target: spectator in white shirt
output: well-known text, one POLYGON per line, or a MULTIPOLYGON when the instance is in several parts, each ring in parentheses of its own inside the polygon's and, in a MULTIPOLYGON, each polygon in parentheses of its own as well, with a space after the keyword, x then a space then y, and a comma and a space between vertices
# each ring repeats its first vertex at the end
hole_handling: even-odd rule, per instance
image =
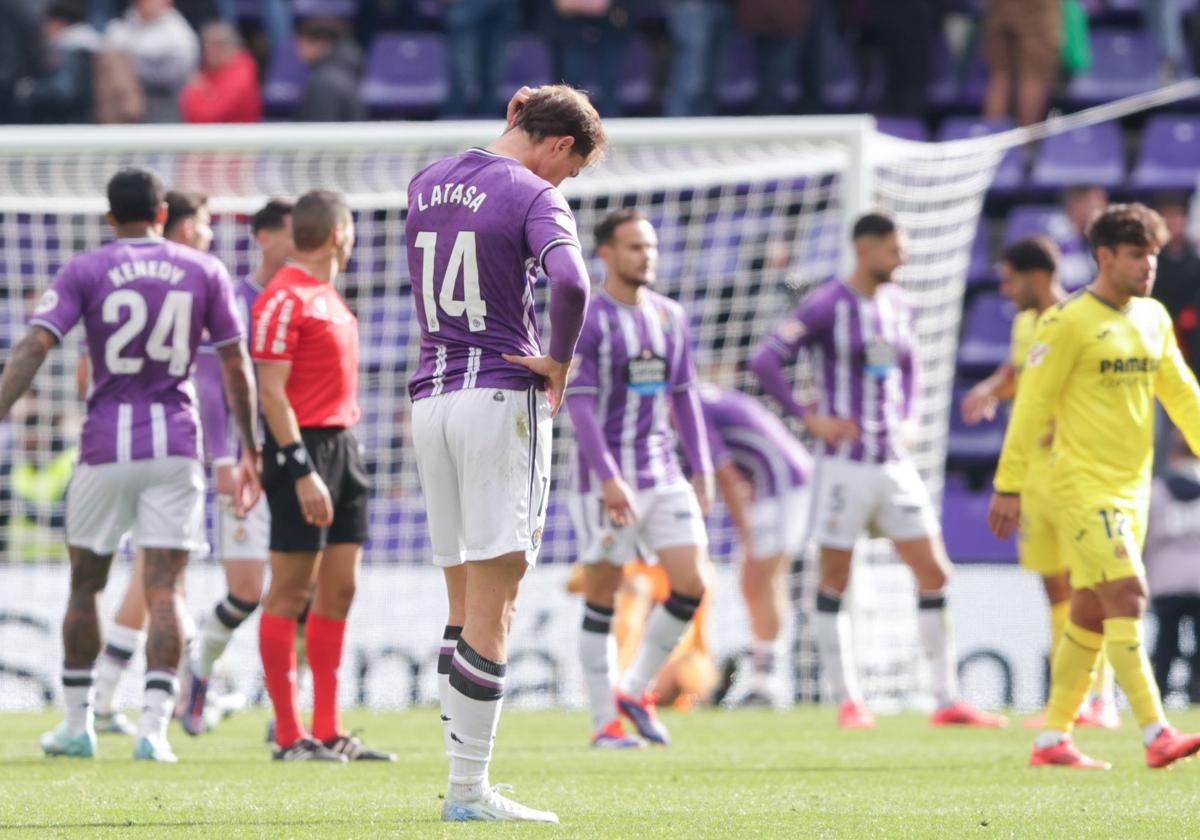
POLYGON ((181 122, 179 101, 181 90, 196 70, 199 62, 199 42, 196 34, 170 0, 134 0, 125 15, 110 22, 106 30, 106 47, 129 55, 134 62, 136 74, 143 88, 145 96, 145 121, 153 123, 181 122))

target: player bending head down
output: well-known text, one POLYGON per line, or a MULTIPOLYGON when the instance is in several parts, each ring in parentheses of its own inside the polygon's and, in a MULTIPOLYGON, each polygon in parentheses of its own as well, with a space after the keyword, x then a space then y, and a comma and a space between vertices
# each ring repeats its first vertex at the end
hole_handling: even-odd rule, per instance
POLYGON ((67 262, 42 298, 25 339, 12 352, 0 383, 0 419, 27 389, 49 350, 82 320, 95 375, 82 434, 80 459, 67 496, 66 530, 71 563, 71 593, 65 618, 63 684, 67 707, 66 723, 41 738, 48 755, 93 756, 96 746, 92 704, 95 663, 102 643, 96 608, 116 548, 126 531, 145 556, 145 598, 150 616, 145 697, 134 758, 171 762, 176 760, 165 737, 177 690, 176 670, 182 651, 178 590, 189 552, 200 549, 204 543, 204 482, 194 393, 188 381, 203 330, 208 332, 222 360, 226 388, 232 400, 244 446, 241 480, 235 502, 241 513, 258 498, 253 384, 227 272, 215 258, 158 237, 167 214, 161 181, 146 169, 125 169, 108 182, 109 216, 116 240, 67 262))
POLYGON ((1149 767, 1163 767, 1200 750, 1200 735, 1183 735, 1168 724, 1145 650, 1141 620, 1147 597, 1141 553, 1149 495, 1156 397, 1194 450, 1200 453, 1200 389, 1180 352, 1169 315, 1160 303, 1150 298, 1158 252, 1166 240, 1166 229, 1159 215, 1140 204, 1111 205, 1093 221, 1088 234, 1099 269, 1095 281, 1042 316, 1027 359, 994 482, 995 490, 988 516, 991 529, 1004 539, 1024 520, 1024 508, 1036 505, 1035 454, 1048 422, 1054 421, 1053 469, 1048 483, 1060 553, 1069 567, 1072 590, 1070 616, 1052 665, 1050 695, 1045 721, 1029 763, 1106 769, 1109 764, 1086 757, 1074 746, 1070 734, 1101 652, 1106 653, 1141 728, 1149 767))
POLYGON ((408 190, 407 253, 421 338, 419 365, 409 382, 414 450, 427 509, 434 562, 445 570, 450 612, 439 660, 439 697, 451 775, 442 818, 449 820, 525 820, 558 822, 553 814, 527 808, 497 793, 488 782, 488 768, 503 695, 508 633, 520 580, 538 556, 548 501, 552 415, 559 407, 587 303, 588 283, 571 210, 556 186, 598 157, 607 142, 598 115, 584 94, 563 85, 521 91, 510 105, 510 128, 486 149, 471 149, 436 162, 413 178, 408 190), (552 338, 547 353, 542 347, 533 289, 542 271, 549 277, 552 338))
POLYGON ((904 260, 903 237, 894 220, 882 213, 868 213, 855 223, 852 236, 857 265, 847 279, 830 281, 813 292, 764 344, 748 364, 767 392, 804 425, 820 445, 812 526, 820 552, 820 585, 815 623, 822 664, 839 705, 839 725, 857 728, 875 725, 858 686, 849 634, 850 616, 842 610, 842 596, 848 585, 853 549, 861 535, 872 529, 888 537, 917 580, 919 639, 930 669, 937 707, 932 724, 1004 725, 1004 719, 973 708, 958 696, 956 655, 946 595, 951 566, 929 494, 908 451, 911 424, 915 421, 917 354, 914 314, 905 292, 891 281, 904 260), (784 371, 806 349, 816 353, 820 391, 816 405, 799 404, 784 371))
POLYGON ((586 602, 579 648, 595 725, 592 744, 603 748, 641 745, 625 733, 617 712, 630 719, 642 737, 659 744, 669 744, 669 734, 657 715, 649 687, 695 615, 705 590, 706 534, 704 522, 712 492, 712 465, 689 344, 686 314, 677 303, 648 289, 654 280, 658 253, 655 228, 638 210, 624 209, 609 214, 595 229, 597 252, 608 270, 602 291, 593 298, 576 352, 580 361, 571 382, 568 407, 576 433, 579 461, 574 512, 586 602), (651 613, 639 650, 619 685, 614 685, 615 649, 611 634, 615 598, 625 563, 652 552, 670 579, 671 597, 651 613), (668 418, 673 415, 692 480, 690 486, 676 453, 676 437, 668 418))

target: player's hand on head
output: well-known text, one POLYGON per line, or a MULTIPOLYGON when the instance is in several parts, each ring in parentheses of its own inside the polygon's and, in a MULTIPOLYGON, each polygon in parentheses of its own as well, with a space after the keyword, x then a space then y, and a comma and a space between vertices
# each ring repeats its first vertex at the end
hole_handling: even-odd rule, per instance
POLYGON ((624 527, 633 523, 639 518, 634 501, 634 494, 632 490, 620 476, 614 476, 603 483, 603 500, 610 520, 616 527, 624 527))
POLYGON ((522 107, 528 102, 535 89, 528 86, 523 86, 514 93, 507 106, 506 119, 507 125, 510 129, 514 124, 517 116, 522 107))
POLYGON ((247 514, 258 502, 262 494, 261 477, 261 462, 258 454, 254 452, 243 452, 238 465, 230 468, 232 472, 233 486, 231 494, 233 503, 234 513, 237 518, 244 518, 247 514))
POLYGON ((295 481, 297 495, 306 523, 318 527, 327 527, 332 523, 333 517, 332 501, 328 490, 320 475, 314 471, 295 481))
POLYGON ((550 404, 551 416, 556 416, 561 406, 565 392, 568 373, 570 368, 570 361, 560 362, 548 355, 538 356, 520 356, 509 354, 502 354, 503 358, 508 362, 520 365, 541 376, 546 380, 547 396, 550 404))
POLYGON ((1000 539, 1006 539, 1019 527, 1020 513, 1020 495, 1010 495, 994 494, 991 500, 988 511, 988 525, 993 534, 1000 539))
POLYGON ((995 418, 998 402, 988 389, 977 385, 968 391, 962 400, 960 408, 963 421, 970 426, 984 421, 989 421, 995 418))

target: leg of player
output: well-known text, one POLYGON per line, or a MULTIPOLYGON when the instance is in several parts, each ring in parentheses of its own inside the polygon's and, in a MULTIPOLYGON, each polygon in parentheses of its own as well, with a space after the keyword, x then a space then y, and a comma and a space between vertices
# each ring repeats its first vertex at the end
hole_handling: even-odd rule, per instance
POLYGON ((525 552, 515 552, 493 559, 467 563, 464 624, 451 661, 447 709, 449 720, 449 782, 442 815, 444 821, 513 820, 558 823, 557 815, 529 808, 500 795, 489 783, 489 768, 503 697, 506 668, 508 639, 520 582, 528 567, 525 552))
POLYGON ((1142 621, 1148 597, 1144 580, 1137 576, 1100 583, 1094 588, 1104 612, 1103 631, 1106 653, 1141 728, 1146 749, 1146 760, 1149 767, 1165 767, 1200 750, 1200 734, 1182 734, 1166 721, 1160 694, 1145 648, 1142 621))
POLYGON ((338 673, 342 660, 347 619, 355 595, 363 547, 356 543, 331 543, 325 548, 317 575, 316 590, 306 625, 305 642, 312 674, 314 699, 312 733, 326 748, 351 760, 396 761, 394 754, 369 748, 355 735, 345 733, 341 726, 338 697, 339 683, 338 673))
POLYGON ((656 698, 649 690, 655 678, 683 636, 701 603, 706 587, 703 565, 705 557, 704 549, 697 545, 683 545, 657 549, 659 565, 667 574, 671 590, 666 602, 656 605, 649 616, 641 642, 632 662, 620 681, 615 697, 619 711, 633 723, 641 736, 651 742, 666 745, 670 743, 669 733, 656 714, 656 698))
POLYGON ((448 759, 450 752, 450 726, 451 718, 449 714, 451 699, 450 676, 453 658, 458 642, 461 637, 466 610, 467 565, 461 564, 443 569, 447 589, 448 617, 439 649, 438 666, 438 690, 440 719, 442 723, 444 744, 448 759))
POLYGON ((262 596, 265 560, 241 559, 227 559, 223 563, 227 585, 227 594, 204 619, 190 657, 191 678, 184 712, 180 720, 186 732, 194 737, 205 730, 205 711, 209 682, 216 662, 224 652, 235 631, 257 608, 262 596))
POLYGON ((937 535, 894 543, 896 551, 915 576, 918 595, 918 632, 923 653, 930 667, 933 692, 937 707, 931 718, 933 725, 967 725, 985 727, 1002 727, 1007 725, 1006 717, 981 711, 959 697, 957 679, 957 660, 951 615, 947 606, 946 593, 951 567, 941 536, 937 535))
POLYGON ((100 653, 101 635, 97 609, 99 598, 106 584, 112 556, 101 556, 81 548, 69 547, 71 575, 68 603, 63 622, 64 659, 62 681, 66 712, 65 721, 53 730, 42 735, 39 743, 47 756, 94 757, 96 750, 96 738, 93 705, 96 660, 100 653))
MULTIPOLYGON (((1102 647, 1098 663, 1094 670, 1087 698, 1076 719, 1076 725, 1110 729, 1120 728, 1120 718, 1115 699, 1115 682, 1113 670, 1102 647)), ((1050 609, 1054 609, 1053 601, 1050 609)), ((1069 594, 1069 581, 1067 585, 1069 594)))
POLYGON ((183 573, 188 559, 188 551, 177 549, 145 548, 144 588, 149 619, 146 653, 147 663, 144 706, 138 725, 138 742, 133 756, 137 759, 174 763, 176 759, 166 739, 167 726, 172 718, 178 689, 177 671, 185 646, 185 634, 180 593, 183 573))
POLYGON ((815 629, 822 671, 829 683, 835 704, 839 706, 838 725, 844 728, 870 728, 875 726, 875 721, 863 700, 858 682, 849 613, 842 609, 843 596, 849 584, 852 551, 838 548, 821 547, 819 558, 819 586, 816 604, 815 629))
POLYGON ((612 631, 617 591, 623 581, 623 567, 611 563, 599 562, 582 566, 583 578, 584 609, 579 642, 579 654, 594 725, 591 746, 601 748, 636 748, 642 746, 642 741, 627 734, 619 718, 614 695, 616 681, 617 659, 616 640, 612 631))
POLYGON ((107 635, 103 655, 97 663, 95 712, 97 731, 101 733, 123 734, 132 737, 137 734, 137 727, 122 713, 114 709, 115 695, 132 658, 142 649, 145 642, 146 602, 143 584, 144 566, 144 553, 140 550, 136 550, 126 591, 107 635))
POLYGON ((1029 762, 1031 766, 1065 766, 1086 769, 1110 769, 1110 763, 1093 759, 1081 753, 1072 742, 1071 731, 1084 699, 1104 643, 1103 610, 1099 599, 1092 589, 1076 589, 1072 595, 1070 617, 1061 642, 1054 653, 1051 674, 1051 691, 1045 714, 1045 728, 1037 737, 1029 762))
POLYGON ((789 607, 785 570, 787 561, 786 555, 781 554, 768 558, 746 558, 741 569, 741 588, 750 618, 752 636, 749 655, 751 674, 749 690, 740 700, 740 705, 761 705, 779 707, 789 705, 778 676, 779 642, 783 627, 783 621, 789 607))
MULTIPOLYGON (((1064 571, 1051 574, 1042 574, 1041 577, 1047 598, 1050 623, 1049 661, 1052 665, 1070 616, 1072 590, 1070 585, 1069 572, 1064 571)), ((1042 714, 1027 720, 1024 725, 1028 728, 1042 729, 1045 725, 1045 715, 1044 710, 1042 714)))
POLYGON ((270 551, 271 582, 263 602, 259 630, 259 646, 266 686, 273 705, 275 746, 272 756, 277 760, 297 761, 302 760, 346 761, 345 757, 333 753, 308 735, 299 716, 296 677, 296 646, 297 618, 304 609, 313 590, 320 560, 320 552, 298 551, 286 552, 270 551))

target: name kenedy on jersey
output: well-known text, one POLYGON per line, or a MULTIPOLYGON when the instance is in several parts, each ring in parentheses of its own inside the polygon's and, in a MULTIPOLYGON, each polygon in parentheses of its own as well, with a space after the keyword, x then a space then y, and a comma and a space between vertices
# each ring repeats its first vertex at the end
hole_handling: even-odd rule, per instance
POLYGON ((119 287, 136 279, 142 278, 159 279, 174 285, 178 284, 186 275, 185 269, 166 261, 160 260, 135 260, 121 263, 108 270, 107 276, 114 286, 119 287))
POLYGON ((478 212, 487 197, 487 193, 479 191, 477 186, 451 182, 443 185, 434 185, 427 204, 424 192, 418 192, 416 198, 416 210, 423 211, 441 204, 459 204, 470 209, 474 212, 478 212))

